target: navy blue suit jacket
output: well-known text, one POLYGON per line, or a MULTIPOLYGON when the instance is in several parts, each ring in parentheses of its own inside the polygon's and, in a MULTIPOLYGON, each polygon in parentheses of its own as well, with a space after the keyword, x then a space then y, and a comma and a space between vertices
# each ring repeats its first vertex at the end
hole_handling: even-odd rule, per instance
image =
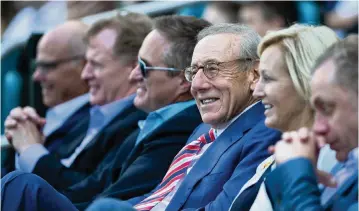
POLYGON ((327 203, 322 206, 320 200, 321 193, 318 187, 317 180, 314 169, 311 163, 308 159, 298 158, 289 161, 278 166, 274 171, 270 173, 265 181, 265 183, 268 195, 272 203, 274 210, 306 211, 346 211, 350 208, 358 206, 358 174, 356 174, 347 179, 342 186, 340 186, 335 194, 327 203))
POLYGON ((32 173, 39 175, 55 188, 61 190, 84 179, 94 171, 99 164, 111 150, 114 147, 122 143, 128 135, 138 128, 137 122, 142 119, 145 119, 146 115, 145 113, 139 110, 132 103, 122 111, 103 129, 94 137, 78 156, 69 168, 65 167, 61 162, 61 158, 68 157, 73 153, 76 148, 82 141, 86 134, 76 138, 70 142, 70 141, 66 144, 62 144, 56 151, 56 153, 50 153, 40 158, 35 167, 32 173))
MULTIPOLYGON (((90 117, 89 112, 91 105, 87 103, 81 107, 72 115, 56 130, 47 136, 45 142, 44 146, 51 152, 55 153, 59 150, 61 145, 68 145, 73 140, 77 137, 82 137, 86 133, 90 117)), ((1 147, 2 165, 1 178, 9 172, 15 170, 15 150, 10 145, 5 147, 1 147)))
MULTIPOLYGON (((280 132, 267 128, 264 124, 264 108, 262 104, 258 103, 244 113, 227 128, 212 144, 197 162, 189 173, 185 178, 169 204, 166 210, 170 211, 183 210, 200 210, 227 211, 236 195, 241 188, 254 174, 258 165, 269 156, 268 147, 274 144, 280 137, 280 132)), ((208 131, 209 126, 202 124, 188 140, 188 143, 196 139, 201 134, 208 131)), ((129 200, 130 203, 135 204, 147 197, 145 196, 129 200)))
POLYGON ((201 117, 195 104, 183 110, 164 122, 142 140, 137 146, 133 148, 139 131, 136 131, 128 137, 120 147, 113 150, 96 171, 84 180, 68 188, 64 193, 72 202, 81 203, 75 205, 80 209, 87 206, 87 202, 91 202, 96 196, 118 198, 123 200, 138 196, 148 193, 160 183, 174 157, 181 149, 185 145, 188 138, 192 132, 201 122, 201 117), (133 150, 127 158, 126 157, 130 151, 128 146, 132 146, 133 150))

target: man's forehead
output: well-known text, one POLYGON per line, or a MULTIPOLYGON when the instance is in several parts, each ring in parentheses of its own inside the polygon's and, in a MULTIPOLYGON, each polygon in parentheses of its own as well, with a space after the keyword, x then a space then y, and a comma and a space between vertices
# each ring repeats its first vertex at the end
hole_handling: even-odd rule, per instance
POLYGON ((324 62, 319 66, 316 69, 312 77, 311 84, 313 86, 329 86, 332 84, 333 80, 335 77, 335 65, 333 61, 332 60, 328 60, 324 62))
POLYGON ((232 60, 238 58, 240 49, 239 42, 239 35, 230 34, 224 33, 226 34, 220 34, 210 35, 200 40, 195 47, 192 59, 192 64, 195 64, 205 62, 208 60, 212 60, 225 61, 232 60))
POLYGON ((151 60, 151 62, 155 62, 161 60, 164 53, 164 52, 168 50, 170 46, 170 44, 165 38, 165 37, 160 34, 157 30, 153 30, 145 38, 139 51, 139 56, 144 59, 147 60, 151 60))
POLYGON ((51 36, 50 37, 45 35, 39 42, 38 46, 37 47, 37 57, 52 57, 56 58, 66 56, 66 55, 68 52, 68 42, 64 42, 64 40, 60 38, 55 40, 53 35, 51 36))
POLYGON ((94 44, 103 46, 104 48, 109 49, 113 49, 113 47, 116 41, 117 33, 114 29, 106 28, 102 30, 94 37, 96 39, 90 39, 90 44, 91 42, 92 44, 91 40, 92 41, 97 43, 94 43, 94 44))

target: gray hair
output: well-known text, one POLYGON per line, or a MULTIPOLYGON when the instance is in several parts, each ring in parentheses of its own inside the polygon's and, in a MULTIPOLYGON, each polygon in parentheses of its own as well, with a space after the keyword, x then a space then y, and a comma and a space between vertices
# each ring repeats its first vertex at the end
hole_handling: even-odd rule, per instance
POLYGON ((257 54, 257 47, 259 43, 261 38, 259 34, 249 27, 241 24, 220 23, 206 28, 199 32, 197 36, 197 42, 208 36, 212 35, 221 34, 234 34, 239 36, 243 38, 243 42, 239 42, 240 51, 240 55, 237 55, 241 58, 244 58, 259 59, 259 56, 257 54))
POLYGON ((199 32, 197 36, 197 42, 208 36, 212 35, 223 34, 232 34, 240 36, 243 39, 238 43, 239 49, 239 53, 238 58, 252 59, 252 62, 247 62, 240 65, 244 71, 250 70, 259 58, 257 51, 258 44, 260 43, 261 38, 259 34, 248 26, 240 24, 222 23, 214 25, 208 27, 199 32))
POLYGON ((349 89, 358 94, 358 39, 359 39, 358 35, 351 35, 346 38, 333 44, 330 48, 328 48, 326 52, 320 56, 316 62, 312 70, 312 74, 314 74, 315 70, 325 62, 331 60, 334 62, 336 71, 335 72, 335 80, 339 85, 349 89))

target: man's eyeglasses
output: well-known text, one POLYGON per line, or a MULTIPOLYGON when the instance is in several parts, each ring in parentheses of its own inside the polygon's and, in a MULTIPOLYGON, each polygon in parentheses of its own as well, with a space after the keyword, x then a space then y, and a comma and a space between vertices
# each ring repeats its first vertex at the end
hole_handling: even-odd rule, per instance
POLYGON ((176 72, 178 71, 182 71, 180 70, 175 68, 159 67, 155 67, 147 66, 147 65, 139 56, 138 58, 138 62, 141 72, 142 76, 145 78, 147 77, 149 69, 150 70, 154 70, 171 71, 176 72))
POLYGON ((75 56, 67 58, 57 60, 53 61, 35 61, 33 65, 34 65, 34 68, 38 68, 39 69, 43 72, 46 73, 51 71, 55 69, 60 65, 71 61, 78 60, 83 60, 85 59, 83 55, 77 55, 79 56, 75 56))
POLYGON ((196 66, 196 65, 188 67, 184 70, 186 80, 190 82, 192 82, 192 81, 199 69, 202 69, 204 74, 208 79, 212 79, 217 76, 219 72, 223 67, 226 64, 239 61, 247 62, 248 61, 257 61, 257 59, 245 58, 242 58, 234 60, 224 62, 210 61, 200 66, 196 66))

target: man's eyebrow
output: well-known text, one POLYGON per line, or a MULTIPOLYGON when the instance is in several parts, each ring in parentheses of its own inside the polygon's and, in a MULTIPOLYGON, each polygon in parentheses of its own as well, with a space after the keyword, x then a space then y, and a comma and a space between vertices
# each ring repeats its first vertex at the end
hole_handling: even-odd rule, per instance
POLYGON ((191 66, 199 66, 199 64, 215 63, 216 63, 220 62, 216 59, 206 59, 206 60, 198 62, 192 64, 191 66))

